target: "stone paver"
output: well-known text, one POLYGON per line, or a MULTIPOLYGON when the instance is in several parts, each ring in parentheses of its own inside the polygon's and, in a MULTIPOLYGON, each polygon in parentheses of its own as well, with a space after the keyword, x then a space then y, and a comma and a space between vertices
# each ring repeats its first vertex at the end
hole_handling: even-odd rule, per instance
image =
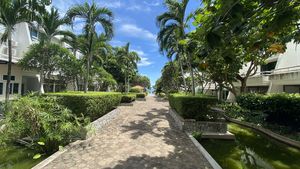
POLYGON ((68 168, 93 169, 202 169, 211 168, 207 161, 184 133, 176 128, 171 117, 168 113, 168 102, 160 101, 153 97, 147 97, 147 101, 136 101, 132 107, 124 106, 119 107, 121 113, 112 122, 96 133, 97 134, 84 143, 69 150, 50 163, 44 168, 70 169, 68 168))

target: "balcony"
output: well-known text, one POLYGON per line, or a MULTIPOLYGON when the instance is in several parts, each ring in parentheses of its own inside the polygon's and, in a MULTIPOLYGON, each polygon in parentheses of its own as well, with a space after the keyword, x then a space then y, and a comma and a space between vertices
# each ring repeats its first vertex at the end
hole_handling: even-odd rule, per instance
MULTIPOLYGON (((6 42, 7 43, 2 43, 0 46, 0 60, 2 60, 7 61, 8 59, 8 55, 9 51, 8 47, 8 43, 6 42)), ((13 61, 17 61, 16 60, 20 59, 17 54, 17 50, 18 44, 16 41, 12 41, 12 53, 13 61)))

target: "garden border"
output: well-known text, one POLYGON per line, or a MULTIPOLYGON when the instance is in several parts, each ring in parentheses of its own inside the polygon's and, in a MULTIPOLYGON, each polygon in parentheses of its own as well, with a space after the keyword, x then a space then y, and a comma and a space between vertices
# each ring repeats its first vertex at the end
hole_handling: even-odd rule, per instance
POLYGON ((251 128, 264 134, 280 142, 296 148, 300 149, 300 142, 293 140, 289 138, 276 133, 268 129, 258 126, 255 124, 247 122, 245 122, 235 119, 229 117, 224 114, 225 112, 224 110, 217 108, 210 108, 214 111, 219 112, 217 113, 222 113, 225 119, 229 121, 246 127, 251 128))
MULTIPOLYGON (((31 168, 34 169, 41 169, 43 168, 60 156, 66 152, 70 149, 79 145, 86 143, 88 143, 91 138, 94 134, 93 132, 89 132, 87 135, 87 138, 84 140, 78 140, 69 144, 61 150, 59 150, 50 156, 39 163, 33 167, 31 168)), ((113 110, 101 117, 94 121, 90 124, 94 130, 95 132, 100 130, 114 119, 120 114, 120 111, 118 107, 117 108, 113 110)))
POLYGON ((185 132, 186 134, 197 148, 200 152, 205 158, 209 163, 213 169, 222 169, 222 168, 216 161, 206 150, 191 134, 187 132, 185 132))

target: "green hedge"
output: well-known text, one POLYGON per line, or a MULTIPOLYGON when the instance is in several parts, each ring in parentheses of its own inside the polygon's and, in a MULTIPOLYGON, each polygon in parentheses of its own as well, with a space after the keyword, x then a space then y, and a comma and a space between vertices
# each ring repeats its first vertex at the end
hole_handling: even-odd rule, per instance
POLYGON ((136 95, 134 94, 123 94, 121 99, 121 103, 130 103, 134 101, 135 101, 136 97, 136 95))
POLYGON ((48 94, 46 95, 52 96, 56 96, 58 99, 60 104, 64 105, 71 110, 74 114, 79 115, 83 114, 83 115, 91 118, 91 120, 94 120, 104 115, 115 108, 120 104, 122 95, 120 93, 106 92, 90 92, 86 93, 76 92, 67 92, 63 93, 54 93, 48 94))
POLYGON ((144 93, 137 93, 136 96, 138 98, 145 98, 146 96, 146 94, 144 93))
POLYGON ((267 95, 253 94, 248 94, 242 95, 237 97, 237 102, 241 107, 251 111, 259 111, 267 115, 266 117, 266 121, 270 123, 274 123, 293 127, 295 129, 300 129, 300 95, 298 94, 290 94, 283 93, 279 94, 271 94, 267 95))
POLYGON ((215 114, 214 113, 210 111, 210 107, 217 104, 217 98, 209 96, 202 95, 196 96, 190 96, 178 94, 170 94, 169 97, 169 102, 172 109, 176 110, 176 112, 184 118, 187 119, 205 120, 210 120, 214 118, 215 114))

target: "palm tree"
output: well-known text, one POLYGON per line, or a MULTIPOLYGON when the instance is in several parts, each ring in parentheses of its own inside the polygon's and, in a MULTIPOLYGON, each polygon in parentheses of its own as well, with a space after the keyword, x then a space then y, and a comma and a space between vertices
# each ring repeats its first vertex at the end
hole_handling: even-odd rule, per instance
POLYGON ((30 17, 28 14, 28 5, 25 1, 21 0, 1 0, 0 3, 0 25, 4 26, 5 29, 3 34, 1 38, 1 43, 8 41, 8 63, 7 78, 6 87, 5 100, 7 101, 9 100, 10 86, 11 77, 12 57, 12 35, 15 30, 15 26, 20 23, 24 22, 28 22, 30 21, 30 17))
POLYGON ((130 51, 130 43, 127 43, 124 47, 120 48, 117 49, 117 54, 116 54, 119 59, 120 63, 120 66, 125 76, 124 82, 125 88, 125 92, 128 93, 129 91, 130 85, 129 87, 130 77, 132 76, 136 73, 137 67, 137 62, 140 61, 140 58, 136 52, 132 51, 130 51))
POLYGON ((84 20, 85 24, 84 29, 84 33, 87 40, 88 46, 87 52, 88 50, 88 52, 86 56, 87 57, 86 61, 86 73, 84 85, 84 91, 87 92, 88 88, 89 71, 90 67, 90 63, 92 59, 94 50, 93 49, 93 45, 95 42, 95 36, 98 36, 96 31, 96 26, 99 25, 103 27, 105 34, 108 38, 112 38, 113 34, 113 25, 112 20, 113 16, 112 11, 107 8, 102 7, 98 7, 96 3, 94 2, 90 5, 89 3, 85 2, 85 3, 81 5, 77 5, 68 10, 67 15, 70 19, 74 20, 75 18, 79 18, 83 20, 84 20))
MULTIPOLYGON (((157 40, 159 44, 161 52, 166 52, 168 58, 172 58, 175 54, 175 58, 179 61, 181 72, 184 81, 185 91, 187 85, 186 85, 182 63, 185 59, 185 49, 182 44, 181 46, 179 41, 186 39, 186 34, 185 30, 188 26, 188 22, 190 17, 186 17, 186 10, 189 0, 184 0, 180 1, 174 0, 165 0, 165 6, 167 7, 167 11, 157 17, 157 25, 159 26, 160 30, 157 37, 157 40)), ((193 69, 192 71, 191 59, 188 59, 188 66, 189 66, 192 78, 194 83, 193 69)), ((192 83, 192 92, 195 96, 195 85, 196 84, 192 83)))
MULTIPOLYGON (((39 34, 40 43, 44 45, 44 46, 48 46, 50 44, 54 37, 61 36, 63 36, 71 38, 75 38, 75 36, 72 32, 68 31, 61 30, 60 27, 66 24, 69 24, 70 22, 68 18, 60 18, 60 16, 58 10, 52 7, 50 11, 51 12, 46 11, 38 16, 38 28, 36 29, 41 29, 41 31, 39 34)), ((42 66, 40 74, 40 93, 44 93, 44 87, 43 89, 44 80, 45 78, 43 65, 45 61, 45 57, 42 60, 42 66)))

